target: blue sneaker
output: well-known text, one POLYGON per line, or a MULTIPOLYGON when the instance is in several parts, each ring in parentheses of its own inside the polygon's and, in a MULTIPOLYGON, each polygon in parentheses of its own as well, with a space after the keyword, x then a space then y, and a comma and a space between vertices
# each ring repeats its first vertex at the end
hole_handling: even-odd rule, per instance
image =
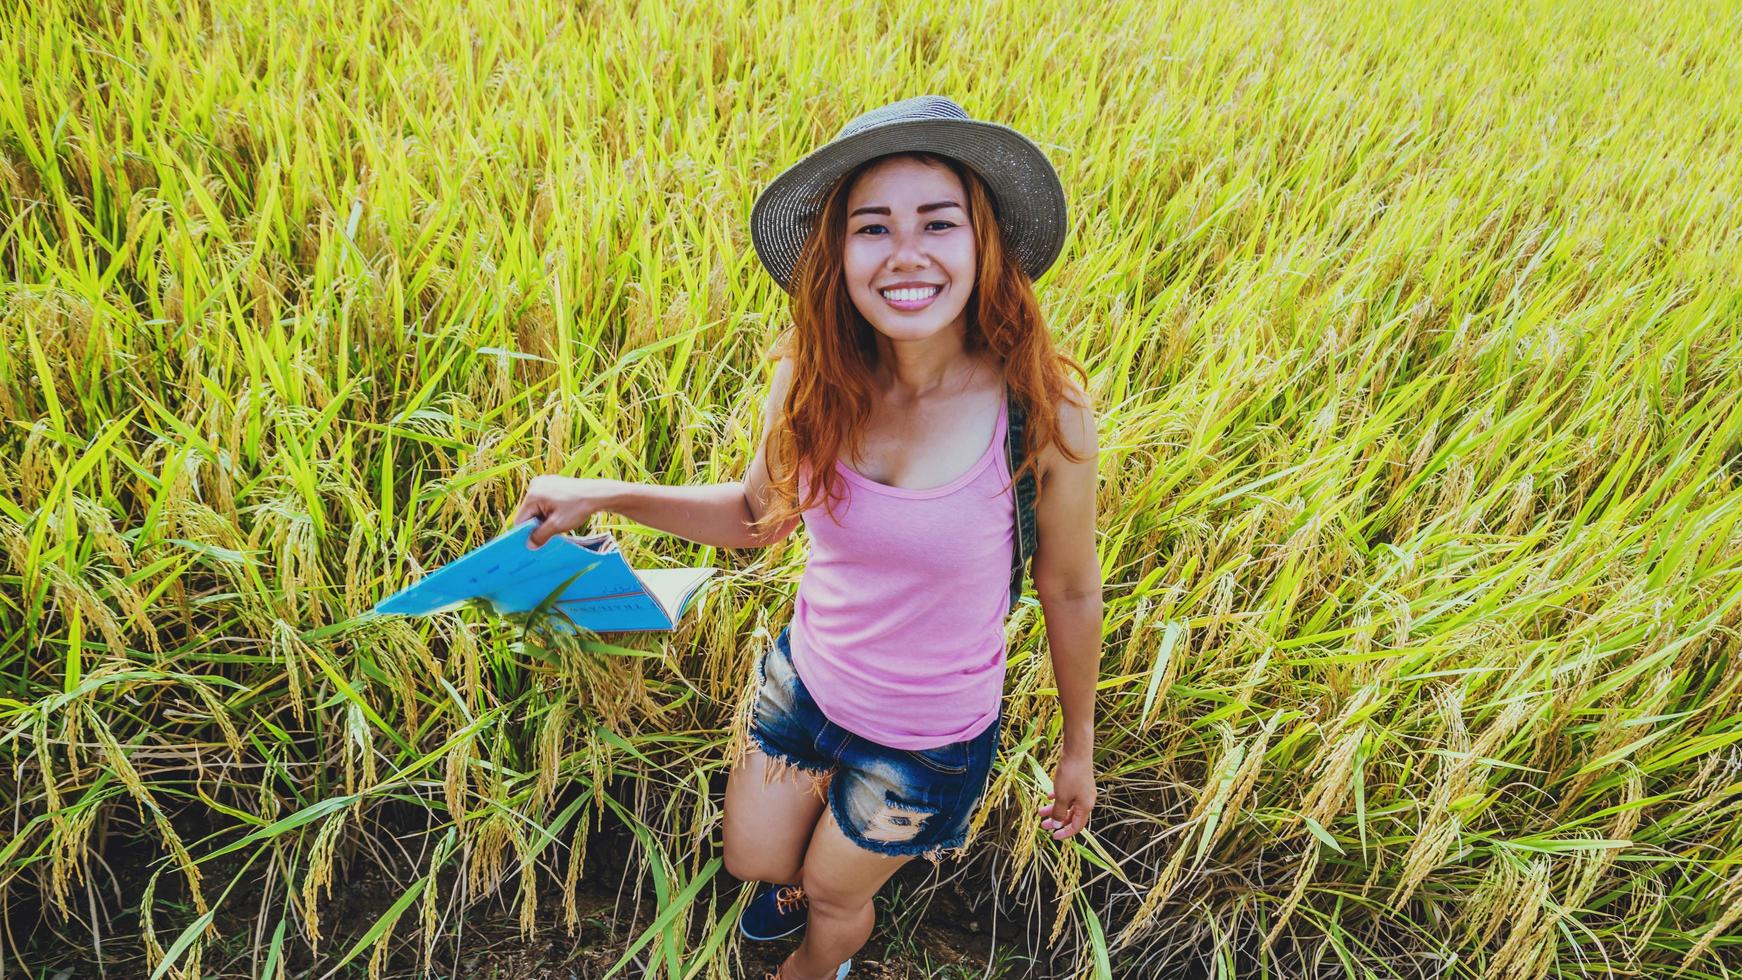
POLYGON ((788 936, 802 929, 808 920, 808 905, 801 887, 793 885, 766 886, 748 904, 740 918, 739 930, 747 938, 758 941, 767 941, 788 936))

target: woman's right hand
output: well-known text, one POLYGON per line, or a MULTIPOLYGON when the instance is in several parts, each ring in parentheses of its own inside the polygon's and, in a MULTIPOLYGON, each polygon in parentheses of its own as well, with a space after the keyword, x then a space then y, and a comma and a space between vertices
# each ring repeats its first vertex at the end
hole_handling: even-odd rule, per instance
POLYGON ((538 549, 553 536, 585 526, 594 514, 606 509, 609 501, 618 488, 618 481, 589 478, 576 478, 547 474, 534 477, 511 522, 516 526, 532 518, 540 518, 540 523, 529 536, 529 547, 538 549))

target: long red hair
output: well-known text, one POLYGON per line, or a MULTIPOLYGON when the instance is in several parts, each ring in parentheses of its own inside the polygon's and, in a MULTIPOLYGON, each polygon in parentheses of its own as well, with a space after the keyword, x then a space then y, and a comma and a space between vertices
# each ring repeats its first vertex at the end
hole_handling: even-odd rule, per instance
POLYGON ((1055 408, 1067 394, 1065 368, 1075 370, 1087 390, 1088 373, 1078 361, 1053 347, 1029 279, 1004 245, 991 193, 973 169, 951 157, 920 151, 905 151, 868 160, 843 176, 831 189, 818 222, 799 257, 793 272, 792 325, 769 349, 768 358, 792 357, 794 371, 783 405, 768 424, 768 477, 778 499, 751 532, 762 535, 810 508, 821 498, 831 518, 840 477, 834 465, 845 443, 856 449, 875 402, 872 374, 879 356, 875 328, 864 318, 848 294, 844 273, 846 206, 850 190, 861 173, 892 157, 910 157, 954 171, 966 191, 966 208, 976 243, 976 282, 966 305, 965 350, 971 354, 990 350, 1001 365, 1012 395, 1027 411, 1024 433, 1025 464, 1015 476, 1036 471, 1039 449, 1054 442, 1068 459, 1082 461, 1063 444, 1055 408), (810 473, 808 499, 797 502, 800 464, 810 473))

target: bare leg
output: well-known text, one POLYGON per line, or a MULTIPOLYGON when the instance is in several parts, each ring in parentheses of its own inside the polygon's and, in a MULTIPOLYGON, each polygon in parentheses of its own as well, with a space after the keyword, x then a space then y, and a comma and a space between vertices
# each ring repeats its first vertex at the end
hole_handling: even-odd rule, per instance
POLYGON ((872 900, 878 890, 911 856, 881 855, 856 845, 844 836, 829 809, 823 811, 802 862, 803 883, 810 908, 803 942, 782 965, 781 980, 833 980, 839 965, 863 947, 874 927, 875 915, 872 900))
POLYGON ((824 803, 821 790, 828 778, 803 772, 766 755, 753 743, 729 776, 724 807, 725 864, 729 873, 741 880, 789 884, 802 883, 801 868, 804 856, 824 803))

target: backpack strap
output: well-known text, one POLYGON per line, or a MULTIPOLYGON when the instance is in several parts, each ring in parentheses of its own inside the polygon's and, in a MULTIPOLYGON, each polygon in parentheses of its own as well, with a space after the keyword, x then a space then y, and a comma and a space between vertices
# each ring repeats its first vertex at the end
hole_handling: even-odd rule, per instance
MULTIPOLYGON (((1035 510, 1036 488, 1034 474, 1024 474, 1013 488, 1016 517, 1016 545, 1013 550, 1009 610, 1014 611, 1022 594, 1027 563, 1034 552, 1036 543, 1035 510)), ((1019 471, 1024 461, 1023 435, 1026 418, 1025 408, 1006 382, 1007 416, 1006 453, 1013 476, 1019 471)))

